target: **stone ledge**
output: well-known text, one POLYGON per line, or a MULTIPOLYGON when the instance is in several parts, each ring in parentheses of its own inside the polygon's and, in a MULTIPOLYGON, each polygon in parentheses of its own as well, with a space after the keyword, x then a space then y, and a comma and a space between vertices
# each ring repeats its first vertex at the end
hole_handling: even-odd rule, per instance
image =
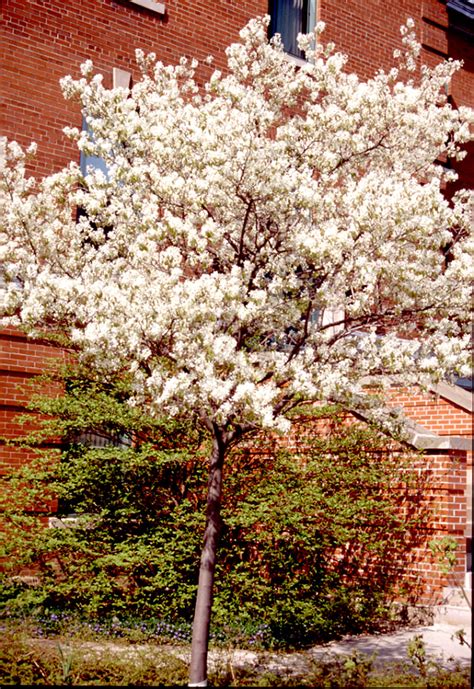
POLYGON ((442 382, 432 386, 433 392, 462 408, 467 411, 472 412, 474 407, 473 402, 473 394, 463 388, 443 382, 442 382))
POLYGON ((158 2, 154 0, 127 0, 132 4, 134 4, 149 10, 158 14, 164 15, 166 11, 166 7, 164 3, 158 2))

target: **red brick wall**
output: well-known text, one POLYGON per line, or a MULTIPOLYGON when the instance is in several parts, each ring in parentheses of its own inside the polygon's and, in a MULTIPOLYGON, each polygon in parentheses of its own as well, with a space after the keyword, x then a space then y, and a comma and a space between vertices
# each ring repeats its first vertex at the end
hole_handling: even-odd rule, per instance
POLYGON ((411 419, 436 435, 451 436, 461 436, 472 437, 473 429, 473 421, 471 412, 433 392, 423 392, 413 389, 402 389, 398 388, 390 391, 390 397, 391 405, 402 407, 407 417, 411 419))
MULTIPOLYGON (((33 453, 21 449, 8 446, 3 440, 14 438, 37 427, 32 416, 32 422, 20 426, 16 420, 18 416, 24 414, 25 406, 30 396, 29 383, 34 376, 42 373, 49 367, 65 359, 65 353, 60 349, 37 342, 33 342, 17 330, 10 328, 0 331, 0 388, 1 392, 0 401, 0 469, 2 464, 17 466, 28 461, 33 457, 33 453)), ((52 387, 47 389, 52 392, 52 387)))
MULTIPOLYGON (((202 59, 209 54, 215 55, 218 68, 225 66, 223 48, 237 38, 239 29, 252 17, 265 14, 268 8, 268 0, 168 0, 164 17, 121 0, 3 0, 0 51, 2 79, 1 133, 25 145, 34 139, 40 145, 36 171, 41 174, 60 168, 78 153, 61 133, 64 125, 81 122, 78 108, 62 99, 58 82, 66 74, 78 76, 80 63, 91 57, 110 85, 112 67, 118 67, 130 71, 137 77, 134 54, 136 48, 155 52, 163 62, 176 62, 182 54, 202 59)), ((399 27, 410 16, 415 20, 417 32, 424 44, 422 60, 434 64, 448 55, 465 60, 465 67, 455 78, 451 94, 455 104, 474 105, 473 45, 468 36, 449 29, 445 0, 400 0, 394 4, 380 0, 317 0, 318 16, 328 25, 323 40, 334 40, 341 51, 349 55, 348 69, 367 77, 373 75, 377 68, 390 66, 393 49, 401 46, 399 27)), ((472 164, 464 170, 472 178, 472 164)))
POLYGON ((413 579, 418 579, 420 596, 417 602, 436 604, 443 602, 443 588, 464 585, 466 565, 466 552, 465 529, 467 513, 467 506, 465 497, 467 460, 466 453, 461 451, 448 451, 444 452, 428 452, 423 458, 423 471, 429 472, 433 487, 423 496, 424 504, 433 511, 434 517, 424 535, 424 543, 414 550, 410 561, 405 564, 407 575, 413 579), (428 544, 432 541, 438 541, 446 536, 457 541, 456 561, 452 569, 444 572, 442 565, 446 565, 446 560, 441 561, 430 549, 428 544))
POLYGON ((421 16, 421 0, 399 0, 395 2, 384 2, 384 0, 352 0, 348 3, 341 0, 319 0, 319 16, 326 24, 323 41, 333 41, 339 51, 349 55, 348 70, 356 72, 366 78, 373 76, 378 68, 392 66, 393 60, 392 55, 394 49, 402 47, 399 29, 409 16, 415 20, 417 32, 420 32, 421 16))
POLYGON ((3 72, 2 89, 3 103, 1 133, 26 145, 33 140, 40 145, 36 172, 43 174, 60 168, 72 158, 77 158, 77 150, 63 137, 62 128, 67 125, 82 125, 78 107, 64 101, 59 88, 59 79, 68 73, 79 77, 79 65, 89 57, 106 77, 105 84, 111 85, 112 67, 124 69, 138 76, 134 53, 136 47, 148 52, 154 51, 164 63, 176 63, 183 54, 204 59, 208 54, 216 55, 216 66, 224 66, 223 48, 238 37, 238 31, 251 18, 266 11, 267 0, 167 0, 165 17, 122 0, 3 0, 0 56, 3 72))
MULTIPOLYGON (((466 525, 468 504, 466 498, 467 468, 472 464, 472 457, 466 451, 438 450, 429 450, 421 454, 413 450, 412 465, 418 480, 407 490, 402 480, 397 508, 411 520, 418 514, 417 529, 414 534, 407 526, 407 550, 402 553, 396 550, 392 554, 393 560, 390 564, 399 570, 399 585, 404 592, 402 600, 407 600, 405 591, 409 592, 408 600, 412 603, 431 605, 442 603, 445 587, 463 585, 466 566, 466 525), (446 537, 457 542, 456 562, 451 571, 444 571, 438 556, 433 553, 430 547, 430 542, 437 542, 446 537)), ((304 464, 304 458, 308 445, 308 438, 327 434, 332 426, 327 419, 316 419, 310 416, 293 424, 289 436, 277 438, 276 445, 292 450, 297 458, 304 464)), ((255 442, 251 439, 246 442, 247 451, 263 454, 272 452, 275 446, 270 444, 255 450, 255 442)), ((392 442, 391 449, 394 453, 411 451, 392 442)), ((361 423, 348 414, 344 423, 361 423)))

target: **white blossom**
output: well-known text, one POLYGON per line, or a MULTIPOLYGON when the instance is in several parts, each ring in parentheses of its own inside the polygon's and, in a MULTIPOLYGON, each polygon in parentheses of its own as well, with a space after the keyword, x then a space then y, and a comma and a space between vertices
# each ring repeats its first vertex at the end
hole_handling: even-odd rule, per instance
POLYGON ((402 30, 403 48, 394 67, 365 81, 345 71, 346 57, 310 37, 300 40, 309 60, 302 68, 287 60, 278 39, 267 42, 267 19, 252 21, 241 33, 241 42, 227 49, 228 73, 214 72, 202 90, 195 79, 196 61, 183 59, 178 66, 166 66, 137 50, 137 58, 143 74, 126 98, 122 90, 106 90, 89 60, 83 66, 80 80, 62 79, 64 95, 79 100, 91 133, 66 130, 82 152, 104 158, 108 175, 92 170, 85 177, 75 164, 37 183, 26 174, 28 155, 11 142, 0 188, 0 256, 3 265, 2 322, 21 324, 34 335, 53 329, 68 333, 81 356, 103 370, 129 371, 133 378, 134 401, 162 414, 192 413, 222 428, 265 427, 288 431, 286 413, 298 400, 335 400, 349 405, 362 404, 361 383, 367 376, 394 376, 408 384, 425 382, 467 369, 472 243, 469 237, 472 196, 459 191, 449 204, 443 196, 443 185, 457 176, 436 163, 444 154, 459 159, 473 123, 472 110, 454 108, 444 99, 445 86, 459 65, 444 62, 403 83, 399 75, 416 67, 419 50, 410 21, 402 30), (77 221, 75 208, 85 211, 77 221), (340 314, 334 322, 328 313, 340 314))

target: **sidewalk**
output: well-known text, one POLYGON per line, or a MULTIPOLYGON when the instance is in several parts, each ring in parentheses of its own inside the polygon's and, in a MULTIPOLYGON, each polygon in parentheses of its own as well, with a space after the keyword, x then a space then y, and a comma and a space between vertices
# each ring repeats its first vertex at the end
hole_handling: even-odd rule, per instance
MULTIPOLYGON (((426 649, 427 660, 435 661, 448 669, 459 663, 463 667, 471 667, 471 650, 468 645, 460 643, 455 634, 459 629, 464 629, 466 641, 471 645, 472 637, 470 625, 461 626, 442 622, 430 625, 405 628, 393 633, 353 636, 321 646, 316 646, 304 651, 282 654, 269 652, 259 653, 243 650, 231 650, 224 654, 229 662, 235 667, 259 667, 275 673, 283 672, 291 674, 305 673, 309 660, 328 660, 335 655, 350 655, 356 651, 367 656, 373 656, 374 668, 380 668, 389 663, 409 662, 407 651, 409 642, 417 635, 421 635, 426 649)), ((209 653, 210 668, 215 667, 222 663, 223 652, 212 649, 209 653)), ((189 648, 186 652, 181 649, 176 655, 189 662, 189 648)))
MULTIPOLYGON (((463 627, 447 623, 443 622, 424 626, 408 627, 391 633, 354 636, 349 636, 341 640, 299 651, 286 653, 269 651, 255 651, 236 649, 211 648, 209 652, 209 669, 215 671, 226 671, 230 668, 253 671, 256 677, 260 674, 271 673, 277 676, 293 678, 303 677, 314 669, 313 661, 329 661, 338 655, 350 656, 355 652, 372 658, 374 670, 381 670, 385 665, 402 663, 406 665, 410 663, 407 651, 408 644, 416 635, 421 635, 426 649, 427 661, 436 661, 439 667, 445 667, 448 671, 458 664, 465 668, 470 668, 471 650, 467 645, 459 643, 454 634, 463 627)), ((124 657, 132 664, 137 657, 150 657, 150 649, 159 657, 161 653, 172 654, 189 665, 190 659, 190 646, 159 646, 143 644, 132 644, 121 641, 94 642, 71 640, 69 651, 80 651, 82 655, 107 653, 124 657)), ((58 642, 53 639, 34 639, 35 643, 46 647, 57 648, 58 642)), ((470 626, 464 625, 466 640, 471 644, 472 636, 470 626)), ((68 650, 67 642, 62 648, 68 650)))
POLYGON ((331 643, 324 647, 314 647, 308 652, 315 658, 321 657, 329 653, 342 654, 350 654, 355 651, 368 655, 376 654, 376 663, 393 662, 407 660, 407 648, 409 641, 417 635, 421 635, 425 644, 427 655, 430 659, 449 665, 457 661, 464 665, 470 665, 472 652, 470 647, 466 644, 461 644, 454 634, 459 630, 464 629, 466 641, 472 646, 472 633, 471 626, 463 626, 444 623, 436 623, 431 625, 408 628, 392 633, 376 635, 364 635, 352 637, 331 643))

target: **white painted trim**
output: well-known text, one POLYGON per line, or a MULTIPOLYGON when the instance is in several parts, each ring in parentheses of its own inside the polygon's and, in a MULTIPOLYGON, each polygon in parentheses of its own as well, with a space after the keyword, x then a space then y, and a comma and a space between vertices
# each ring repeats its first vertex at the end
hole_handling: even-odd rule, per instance
POLYGON ((166 7, 164 3, 158 2, 154 0, 128 0, 132 3, 159 14, 164 15, 166 12, 166 7))
POLYGON ((465 575, 464 588, 465 588, 467 592, 472 592, 472 572, 467 572, 466 570, 465 575))
POLYGON ((284 56, 288 61, 293 63, 301 67, 306 65, 310 63, 309 62, 303 58, 290 54, 285 51, 284 56))
POLYGON ((131 80, 131 73, 125 70, 118 68, 114 67, 112 71, 113 71, 113 88, 120 88, 129 89, 131 80))
POLYGON ((7 137, 5 136, 0 136, 0 169, 4 167, 6 158, 7 137))

